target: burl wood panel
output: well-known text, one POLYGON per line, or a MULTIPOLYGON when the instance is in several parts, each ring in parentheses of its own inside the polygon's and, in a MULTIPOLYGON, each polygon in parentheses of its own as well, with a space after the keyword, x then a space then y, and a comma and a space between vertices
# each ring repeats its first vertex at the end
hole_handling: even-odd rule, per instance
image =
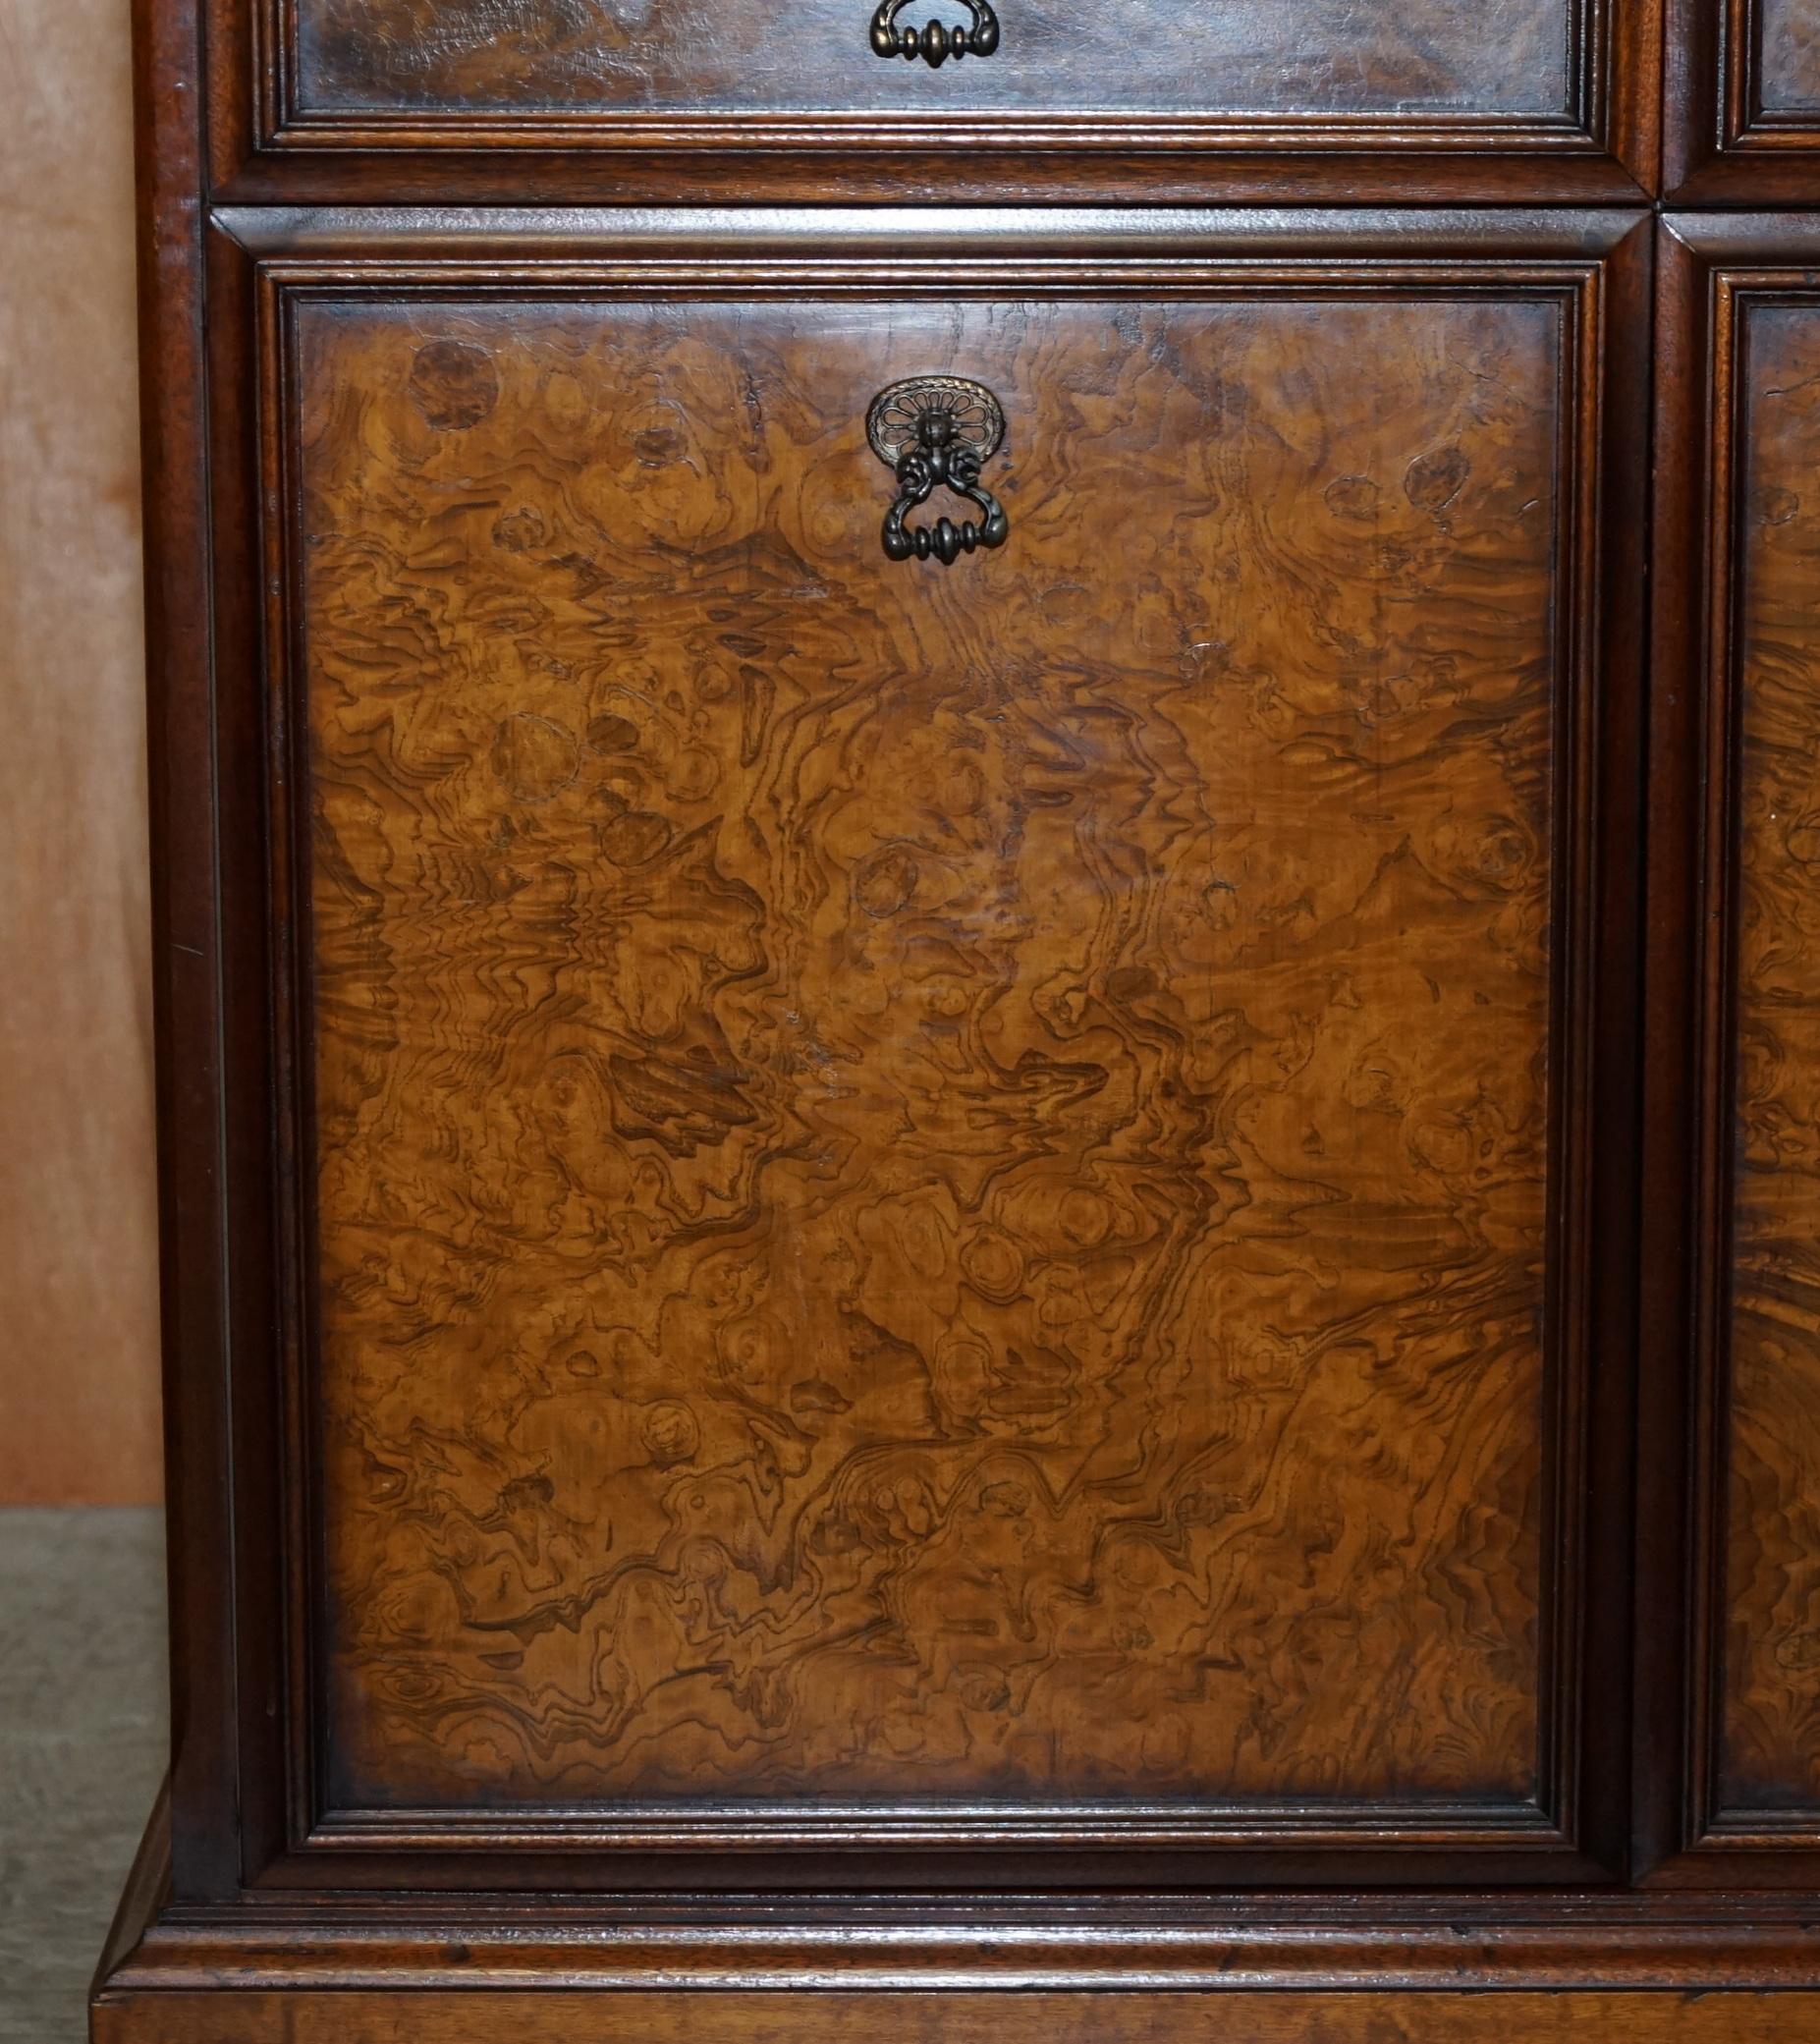
POLYGON ((329 1666, 334 1792, 342 1804, 692 1794, 1526 1795, 1536 1783, 1560 305, 1551 298, 1485 301, 730 305, 302 304, 298 323, 329 1666), (877 536, 891 479, 864 444, 866 402, 888 380, 935 369, 980 377, 1007 405, 1009 546, 953 568, 886 562, 877 536))
MULTIPOLYGON (((1276 5, 1182 5, 1179 0, 1127 0, 1092 7, 1070 0, 1000 0, 1001 45, 992 56, 930 70, 873 56, 867 36, 874 0, 800 0, 786 12, 757 0, 295 0, 299 103, 307 110, 812 111, 1240 111, 1345 114, 1418 111, 1565 116, 1571 105, 1572 12, 1566 0, 1492 0, 1471 10, 1430 0, 1399 8, 1360 9, 1351 0, 1282 0, 1276 5)), ((916 0, 904 23, 966 22, 965 9, 939 0, 916 0)))
POLYGON ((1820 317, 1809 307, 1759 307, 1750 312, 1745 344, 1744 506, 1739 539, 1742 655, 1738 732, 1738 842, 1728 1535, 1722 1801, 1735 1805, 1820 1805, 1820 803, 1814 787, 1820 751, 1820 317))

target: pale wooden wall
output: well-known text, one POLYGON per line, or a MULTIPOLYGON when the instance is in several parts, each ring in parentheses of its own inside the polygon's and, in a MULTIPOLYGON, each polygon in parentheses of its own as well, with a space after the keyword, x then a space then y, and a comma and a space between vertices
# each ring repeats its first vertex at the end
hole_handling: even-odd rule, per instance
POLYGON ((129 22, 127 0, 0 0, 0 1503, 153 1501, 159 1493, 151 1081, 138 547, 129 22))

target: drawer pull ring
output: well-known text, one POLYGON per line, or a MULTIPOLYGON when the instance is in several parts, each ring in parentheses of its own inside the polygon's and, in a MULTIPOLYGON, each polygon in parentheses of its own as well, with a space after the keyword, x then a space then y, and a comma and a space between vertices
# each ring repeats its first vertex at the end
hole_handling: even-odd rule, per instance
POLYGON ((988 0, 964 0, 971 18, 970 28, 951 29, 938 22, 930 22, 920 29, 900 29, 895 19, 911 0, 881 0, 871 23, 870 39, 875 54, 881 57, 922 58, 931 68, 938 68, 951 57, 957 61, 968 55, 987 57, 997 48, 1000 31, 998 20, 988 0))
POLYGON ((1008 515, 980 481, 981 465, 1001 446, 1005 428, 1003 410, 989 389, 965 379, 941 375, 912 378, 891 385, 874 399, 867 415, 867 435, 874 453, 897 476, 899 493, 885 516, 882 534, 884 552, 893 561, 935 558, 949 566, 962 554, 1002 546, 1009 534, 1008 515), (957 527, 946 516, 927 526, 910 526, 909 514, 927 501, 938 485, 969 500, 985 515, 978 524, 969 518, 957 527))

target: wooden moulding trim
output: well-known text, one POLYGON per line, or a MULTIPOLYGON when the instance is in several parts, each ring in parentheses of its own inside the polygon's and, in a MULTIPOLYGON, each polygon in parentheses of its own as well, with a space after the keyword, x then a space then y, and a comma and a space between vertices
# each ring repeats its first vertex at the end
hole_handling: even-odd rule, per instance
POLYGON ((1762 0, 1719 0, 1715 57, 1720 147, 1726 151, 1793 146, 1813 149, 1820 140, 1820 108, 1784 107, 1772 109, 1766 105, 1761 65, 1762 0))
POLYGON ((845 2044, 855 2038, 889 2036, 901 2044, 1044 2044, 1091 2037, 1099 2044, 1203 2044, 1211 2037, 1236 2037, 1249 2044, 1574 2044, 1590 2035, 1636 2044, 1809 2044, 1820 2016, 1820 1998, 1802 1994, 1601 1996, 1590 1993, 1281 1994, 1233 1992, 1090 1998, 1082 1993, 891 1994, 839 1992, 793 1997, 783 2007, 765 1994, 640 1994, 635 2010, 616 2007, 584 1992, 524 1994, 495 1993, 148 1995, 109 1998, 95 2008, 94 2044, 470 2044, 478 2036, 512 2036, 526 2044, 593 2044, 631 2036, 645 2044, 845 2044))
POLYGON ((1723 1503, 1727 1448, 1729 1200, 1737 828, 1733 742, 1737 683, 1737 451, 1743 395, 1737 356, 1748 305, 1765 301, 1820 304, 1820 215, 1678 213, 1662 222, 1659 296, 1651 769, 1657 818, 1650 845, 1644 1181, 1657 1191, 1644 1207, 1645 1254, 1652 1267, 1679 1274, 1673 1288, 1646 1301, 1642 1353, 1657 1389, 1642 1410, 1639 1610, 1657 1617, 1637 1637, 1639 1815, 1634 1861, 1638 1876, 1660 1889, 1726 1885, 1758 1892, 1820 1888, 1820 1808, 1725 1806, 1720 1799, 1725 1536, 1723 1503))
MULTIPOLYGON (((943 115, 941 153, 978 148, 1023 152, 1212 151, 1240 155, 1320 155, 1334 152, 1462 154, 1515 153, 1614 158, 1632 168, 1653 170, 1660 0, 1569 0, 1568 101, 1557 114, 1464 113, 1458 110, 1099 112, 1026 111, 943 115)), ((259 0, 250 8, 215 0, 210 12, 219 47, 216 87, 243 159, 246 155, 417 150, 676 152, 749 157, 896 147, 930 154, 925 114, 871 110, 769 112, 533 108, 312 108, 301 100, 296 0, 259 0)))
POLYGON ((1820 203, 1820 106, 1765 107, 1759 61, 1762 0, 1669 0, 1664 69, 1663 160, 1661 188, 1672 207, 1820 203))
MULTIPOLYGON (((524 115, 508 112, 403 113, 395 118, 361 112, 300 111, 273 133, 266 146, 286 153, 438 148, 530 151, 582 147, 615 153, 692 152, 817 154, 866 146, 926 154, 929 121, 887 114, 524 115)), ((1144 116, 1012 114, 943 116, 943 148, 988 148, 998 152, 1139 153, 1193 149, 1222 154, 1410 151, 1439 155, 1506 151, 1599 159, 1606 154, 1596 138, 1572 118, 1412 116, 1401 113, 1335 117, 1189 113, 1144 116)))
POLYGON ((475 146, 414 151, 292 150, 224 162, 212 187, 216 202, 243 204, 624 203, 708 205, 761 195, 775 202, 817 206, 837 194, 843 203, 973 205, 1031 203, 1081 205, 1141 199, 1158 204, 1330 204, 1433 205, 1479 203, 1605 205, 1647 203, 1651 182, 1603 155, 1570 151, 1526 155, 1505 149, 1439 153, 1409 149, 1241 155, 1178 147, 1088 151, 970 149, 956 155, 855 144, 843 151, 769 150, 738 156, 733 151, 494 149, 475 146))
POLYGON ((1079 255, 1116 268, 1113 258, 1162 256, 1206 262, 1251 251, 1272 264, 1318 258, 1337 285, 1349 282, 1336 257, 1375 270, 1413 258, 1455 256, 1470 261, 1477 276, 1502 291, 1514 282, 1501 259, 1524 253, 1543 259, 1606 256, 1647 216, 1638 208, 1457 208, 1388 213, 1381 209, 977 206, 934 215, 925 207, 507 207, 397 205, 380 212, 361 206, 219 207, 213 223, 264 265, 288 256, 318 263, 362 256, 385 257, 384 283, 399 279, 398 263, 446 266, 465 255, 489 277, 512 271, 514 256, 547 269, 555 258, 604 253, 646 264, 660 255, 744 258, 761 272, 786 259, 825 258, 825 266, 919 253, 946 263, 996 254, 1039 287, 1053 258, 1079 255))
POLYGON ((1161 1992, 1595 1989, 1616 1990, 1812 1989, 1820 1986, 1820 1902, 1813 1898, 1587 1892, 1169 1896, 991 1894, 755 1895, 593 1901, 570 1895, 248 1897, 237 1903, 184 1906, 168 1903, 169 1832, 154 1811, 95 1988, 103 1997, 279 1990, 682 1990, 1027 1992, 1040 1989, 1161 1992))
POLYGON ((1073 1804, 1013 1806, 776 1804, 742 1807, 632 1805, 569 1810, 541 1807, 508 1815, 477 1809, 393 1809, 323 1813, 303 1845, 310 1851, 653 1851, 676 1847, 737 1853, 774 1845, 802 1850, 887 1845, 910 1848, 994 1847, 1071 1851, 1103 1847, 1419 1851, 1469 1847, 1518 1851, 1559 1851, 1572 1841, 1546 1813, 1534 1805, 1385 1800, 1351 1806, 1299 1803, 1073 1804))
POLYGON ((975 1927, 914 1944, 852 1926, 791 1936, 732 1933, 694 1941, 604 1931, 561 1940, 527 1927, 512 1935, 469 1913, 406 1935, 336 1933, 296 1926, 244 1926, 239 1934, 163 1927, 109 1976, 108 1992, 155 1990, 587 1988, 596 1992, 689 1990, 1020 1992, 1083 1989, 1120 1992, 1492 1990, 1533 1988, 1709 1992, 1728 1988, 1799 1989, 1820 1986, 1813 1935, 1799 1926, 1692 1925, 1592 1933, 1561 1925, 1456 1932, 1288 1931, 1273 1937, 1081 1931, 1069 1925, 998 1938, 975 1927))
MULTIPOLYGON (((1696 646, 1703 663, 1693 693, 1701 708, 1701 824, 1697 910, 1688 919, 1697 943, 1694 1071, 1695 1148, 1692 1209, 1694 1485, 1691 1519, 1689 1810, 1696 1850, 1714 1854, 1808 1848, 1807 1872, 1820 1840, 1820 1809, 1730 1807, 1721 1802, 1726 1588, 1725 1489, 1730 1451, 1732 1211, 1737 977, 1738 856, 1737 736, 1742 651, 1739 608, 1741 464, 1745 387, 1740 361, 1749 308, 1758 300, 1817 302, 1812 271, 1759 270, 1750 256, 1715 262, 1709 273, 1702 525, 1706 537, 1704 628, 1696 646)), ((1820 252, 1810 237, 1809 261, 1820 252)))
POLYGON ((1686 1249, 1692 1133, 1689 1021, 1695 999, 1685 905, 1691 898, 1698 793, 1691 721, 1704 577, 1694 502, 1704 409, 1704 304, 1695 266, 1683 243, 1665 226, 1658 249, 1651 528, 1651 703, 1646 750, 1651 805, 1646 876, 1640 1179, 1653 1194, 1640 1202, 1641 1260, 1656 1278, 1639 1296, 1639 1357, 1651 1371, 1651 1392, 1638 1408, 1635 1676, 1633 1689, 1633 1874, 1654 1875, 1680 1852, 1685 1841, 1684 1763, 1689 1490, 1692 1451, 1683 1363, 1692 1295, 1686 1249))
POLYGON ((939 1918, 926 1902, 849 1904, 817 1920, 812 1900, 786 1911, 726 1910, 719 1922, 573 1918, 546 1897, 519 1910, 473 1899, 439 1915, 371 1908, 356 1918, 248 1910, 207 1921, 168 1914, 108 1974, 107 1990, 531 1988, 967 1992, 1084 1988, 1122 1991, 1493 1989, 1584 1987, 1684 1991, 1820 1987, 1820 1943, 1812 1923, 1756 1910, 1672 1919, 1662 1908, 1627 1920, 1576 1895, 1544 1915, 1492 1921, 1452 1898, 1432 1902, 1423 1917, 1399 1920, 1386 1899, 1327 1920, 1302 1915, 1294 1900, 1278 1899, 1267 1916, 1223 1916, 1209 1905, 1173 1922, 1159 1912, 1027 1910, 1018 1919, 991 1899, 967 1899, 964 1910, 939 1918))

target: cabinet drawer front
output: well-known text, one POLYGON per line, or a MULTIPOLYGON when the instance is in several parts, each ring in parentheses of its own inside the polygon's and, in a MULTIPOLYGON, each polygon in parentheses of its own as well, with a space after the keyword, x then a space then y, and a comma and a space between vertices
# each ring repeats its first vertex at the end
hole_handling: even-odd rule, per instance
MULTIPOLYGON (((1575 10, 1568 0, 1507 0, 1480 12, 1420 0, 1408 13, 1362 13, 1336 0, 1290 0, 1278 9, 1186 8, 1156 0, 1094 8, 1051 0, 996 0, 997 45, 987 54, 943 63, 878 57, 870 33, 873 0, 800 0, 793 8, 615 0, 295 0, 291 11, 300 107, 326 112, 660 113, 954 115, 1230 112, 1242 114, 1393 115, 1413 112, 1565 120, 1574 105, 1575 10)), ((967 10, 947 0, 909 0, 899 31, 937 22, 966 31, 967 10)))
POLYGON ((321 1805, 425 1835, 502 1820, 595 1841, 909 1839, 1345 1846, 1348 1827, 1433 1848, 1563 1851, 1573 1829, 1586 1569, 1590 967, 1591 507, 1602 266, 1593 260, 1234 264, 1217 244, 1029 271, 960 248, 919 281, 910 255, 597 263, 583 247, 439 281, 462 257, 273 260, 264 295, 286 623, 273 647, 298 943, 280 1002, 296 1018, 297 1316, 319 1425, 308 1459, 321 1805), (1005 425, 977 479, 1009 532, 955 559, 889 559, 880 521, 901 488, 866 436, 877 392, 930 374, 984 386, 1005 425))
MULTIPOLYGON (((793 9, 558 0, 259 0, 249 20, 238 0, 216 0, 212 52, 225 112, 250 84, 254 101, 243 140, 254 150, 314 153, 322 170, 365 148, 500 152, 438 194, 479 197, 510 174, 513 151, 634 150, 641 194, 744 195, 762 182, 838 179, 850 197, 871 177, 878 195, 1016 196, 1043 179, 1088 193, 1127 179, 1191 194, 1199 158, 1251 168, 1282 192, 1334 151, 1350 156, 1351 190, 1361 172, 1422 197, 1438 177, 1457 175, 1456 189, 1494 189, 1501 158, 1523 159, 1531 175, 1565 191, 1632 195, 1653 155, 1653 9, 1624 0, 1506 0, 1474 10, 1422 0, 1411 10, 1361 10, 1331 0, 1288 0, 1278 7, 1184 6, 1161 0, 1097 8, 1051 0, 806 0, 793 9), (898 167, 868 173, 868 156, 898 167)), ((390 155, 372 168, 382 198, 410 191, 390 155)))

